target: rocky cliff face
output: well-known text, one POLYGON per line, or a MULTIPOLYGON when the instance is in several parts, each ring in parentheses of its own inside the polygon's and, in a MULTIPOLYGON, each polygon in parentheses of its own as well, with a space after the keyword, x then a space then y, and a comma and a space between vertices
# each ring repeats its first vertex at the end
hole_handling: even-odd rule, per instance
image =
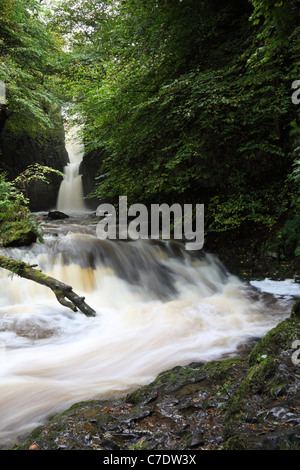
POLYGON ((28 190, 28 196, 30 203, 30 208, 32 212, 54 210, 56 207, 59 189, 62 181, 62 177, 53 173, 48 175, 47 182, 41 180, 37 180, 28 190))
MULTIPOLYGON (((62 172, 64 167, 68 162, 68 154, 65 147, 65 137, 63 123, 60 114, 56 114, 56 121, 54 127, 51 131, 46 131, 34 137, 25 133, 21 133, 10 127, 8 119, 0 135, 0 169, 5 171, 9 180, 13 180, 30 166, 36 163, 47 166, 62 172)), ((30 188, 28 196, 30 201, 30 209, 35 211, 52 209, 56 204, 57 197, 62 178, 54 174, 48 184, 37 181, 30 188)))
POLYGON ((96 177, 99 170, 100 163, 101 157, 101 150, 98 152, 92 152, 85 154, 81 163, 80 167, 79 172, 82 176, 82 178, 84 197, 86 198, 85 202, 88 207, 95 211, 100 203, 98 199, 89 197, 95 188, 96 182, 96 177))

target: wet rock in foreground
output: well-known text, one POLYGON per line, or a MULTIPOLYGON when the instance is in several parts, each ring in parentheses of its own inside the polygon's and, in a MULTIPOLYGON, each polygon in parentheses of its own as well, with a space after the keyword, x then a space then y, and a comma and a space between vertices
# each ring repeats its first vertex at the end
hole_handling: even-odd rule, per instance
POLYGON ((79 403, 60 414, 54 416, 43 426, 36 429, 24 440, 20 441, 13 449, 21 450, 33 448, 39 450, 131 450, 135 449, 160 450, 300 450, 300 367, 297 363, 293 342, 300 339, 300 321, 296 308, 291 317, 281 323, 256 344, 247 356, 202 364, 191 364, 186 367, 178 367, 160 374, 154 382, 137 390, 123 398, 114 400, 96 400, 79 403))

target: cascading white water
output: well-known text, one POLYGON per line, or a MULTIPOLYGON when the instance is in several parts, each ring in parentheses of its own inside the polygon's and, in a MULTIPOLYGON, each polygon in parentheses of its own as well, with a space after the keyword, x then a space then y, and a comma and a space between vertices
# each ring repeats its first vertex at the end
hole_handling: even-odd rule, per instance
POLYGON ((79 127, 73 126, 66 133, 66 148, 69 158, 69 163, 64 169, 64 178, 61 184, 59 191, 57 205, 57 210, 64 212, 81 212, 85 210, 85 206, 83 196, 82 176, 79 173, 80 166, 83 157, 84 147, 78 137, 79 127))
POLYGON ((123 242, 98 240, 92 233, 74 233, 74 228, 64 226, 65 233, 45 236, 45 244, 37 243, 30 248, 2 250, 3 254, 39 265, 42 270, 71 285, 76 292, 85 296, 87 302, 97 313, 96 318, 89 318, 80 313, 74 313, 58 304, 52 292, 47 288, 18 277, 11 278, 5 270, 0 270, 0 350, 0 446, 4 447, 14 442, 16 436, 26 432, 42 422, 51 414, 83 399, 108 397, 123 394, 154 379, 157 374, 174 366, 217 359, 236 352, 237 348, 250 338, 262 336, 290 312, 288 301, 276 301, 270 309, 260 298, 253 300, 251 288, 226 272, 216 257, 209 255, 194 257, 183 250, 178 244, 141 241, 123 242))

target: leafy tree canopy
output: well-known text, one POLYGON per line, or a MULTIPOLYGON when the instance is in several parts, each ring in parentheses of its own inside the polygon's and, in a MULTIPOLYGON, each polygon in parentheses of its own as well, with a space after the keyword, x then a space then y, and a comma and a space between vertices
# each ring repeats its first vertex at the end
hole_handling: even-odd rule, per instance
POLYGON ((59 59, 60 41, 50 31, 43 17, 42 3, 35 0, 0 0, 0 80, 5 83, 6 91, 6 103, 2 103, 1 112, 2 128, 4 122, 14 114, 13 124, 17 122, 22 132, 33 133, 37 127, 45 128, 51 126, 51 109, 55 103, 58 103, 58 96, 51 76, 56 70, 59 59))
POLYGON ((94 193, 99 199, 127 195, 129 202, 206 203, 206 225, 217 230, 235 229, 242 226, 263 225, 268 231, 297 207, 297 176, 299 172, 299 108, 291 102, 291 83, 300 78, 299 61, 300 0, 235 0, 228 2, 217 0, 120 0, 57 0, 46 7, 33 0, 1 0, 3 7, 0 22, 1 40, 2 75, 8 84, 8 109, 16 113, 26 110, 30 116, 46 123, 53 92, 58 89, 65 100, 71 102, 75 114, 83 125, 83 136, 88 157, 96 160, 99 169, 94 193))

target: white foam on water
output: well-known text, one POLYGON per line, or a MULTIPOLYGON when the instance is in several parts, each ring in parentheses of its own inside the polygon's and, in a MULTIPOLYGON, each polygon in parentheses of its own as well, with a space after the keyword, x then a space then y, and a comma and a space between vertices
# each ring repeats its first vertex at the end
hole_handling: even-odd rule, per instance
POLYGON ((266 292, 277 296, 300 297, 300 284, 296 282, 292 279, 288 279, 280 281, 272 280, 267 278, 262 280, 251 281, 250 284, 263 292, 266 292))
POLYGON ((228 354, 234 354, 239 346, 249 339, 262 336, 290 311, 274 306, 268 310, 260 299, 254 302, 245 284, 235 277, 227 274, 214 256, 207 256, 197 259, 183 254, 176 256, 156 244, 137 242, 120 244, 108 241, 100 241, 89 235, 70 233, 62 237, 48 237, 44 245, 37 244, 27 250, 4 250, 4 254, 38 264, 43 271, 72 286, 75 292, 86 297, 86 301, 97 313, 96 318, 88 318, 79 312, 75 313, 57 303, 52 290, 16 276, 12 279, 5 270, 0 270, 0 336, 1 352, 0 385, 0 443, 5 446, 12 442, 16 437, 44 421, 48 415, 77 401, 91 398, 117 396, 152 381, 157 374, 174 366, 219 359, 228 354))
POLYGON ((67 130, 66 137, 66 148, 69 158, 69 162, 64 169, 64 177, 59 190, 57 204, 57 210, 70 213, 85 211, 85 207, 83 190, 82 177, 80 173, 80 165, 82 161, 84 153, 84 147, 78 136, 79 127, 74 126, 67 130))

